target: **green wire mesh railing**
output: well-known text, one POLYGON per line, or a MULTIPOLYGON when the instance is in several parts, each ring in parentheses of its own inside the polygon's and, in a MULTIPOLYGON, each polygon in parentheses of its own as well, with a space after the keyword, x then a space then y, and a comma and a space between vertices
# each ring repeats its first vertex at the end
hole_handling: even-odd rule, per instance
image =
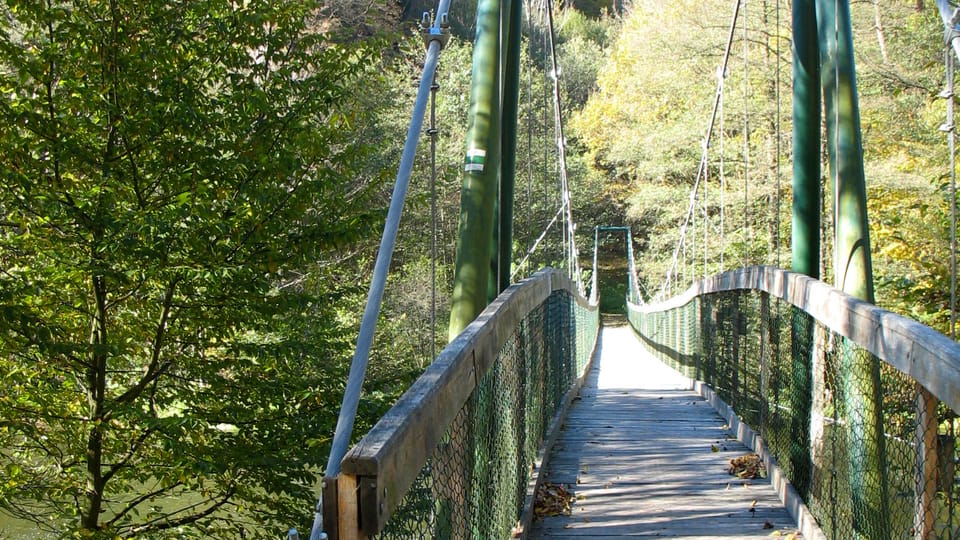
POLYGON ((358 520, 362 534, 382 538, 508 538, 516 526, 527 499, 532 468, 548 429, 559 411, 570 399, 589 362, 598 334, 598 309, 580 297, 574 284, 559 272, 545 271, 510 288, 438 356, 437 360, 371 431, 344 457, 342 472, 355 478, 358 520))
POLYGON ((957 454, 953 425, 960 397, 960 349, 955 342, 920 324, 856 300, 817 281, 777 269, 758 267, 723 274, 704 282, 663 308, 630 304, 628 318, 648 350, 689 377, 704 382, 762 437, 764 446, 796 489, 827 538, 915 539, 956 538, 960 535, 960 509, 955 470, 957 454))

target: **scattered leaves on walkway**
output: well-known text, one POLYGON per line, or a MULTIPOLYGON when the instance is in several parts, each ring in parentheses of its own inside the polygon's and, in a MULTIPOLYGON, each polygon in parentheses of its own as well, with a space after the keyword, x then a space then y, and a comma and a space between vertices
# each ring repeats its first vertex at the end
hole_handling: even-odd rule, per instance
POLYGON ((535 518, 539 518, 557 516, 567 516, 571 515, 571 506, 575 499, 568 489, 561 484, 545 483, 540 485, 537 491, 534 507, 535 518))
POLYGON ((742 479, 766 478, 767 473, 760 457, 756 454, 745 454, 745 455, 735 458, 730 461, 730 466, 728 469, 729 474, 734 475, 742 479))

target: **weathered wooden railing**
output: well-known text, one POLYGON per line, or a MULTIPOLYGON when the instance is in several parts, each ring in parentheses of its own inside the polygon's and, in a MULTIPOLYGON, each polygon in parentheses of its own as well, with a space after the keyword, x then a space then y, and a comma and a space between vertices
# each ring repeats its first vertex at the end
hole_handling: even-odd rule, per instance
POLYGON ((740 418, 761 436, 759 442, 789 480, 798 493, 828 538, 958 538, 960 506, 954 468, 957 458, 953 421, 960 408, 960 345, 929 327, 850 297, 824 283, 776 268, 754 267, 721 274, 694 285, 685 294, 657 306, 629 305, 629 318, 645 345, 674 367, 706 385, 737 412, 740 418))
POLYGON ((324 478, 323 514, 327 534, 339 539, 377 536, 385 538, 508 538, 529 501, 528 486, 532 469, 544 438, 574 394, 590 359, 598 333, 598 311, 577 293, 577 287, 561 272, 546 269, 506 290, 449 346, 363 439, 346 454, 338 478, 324 478))

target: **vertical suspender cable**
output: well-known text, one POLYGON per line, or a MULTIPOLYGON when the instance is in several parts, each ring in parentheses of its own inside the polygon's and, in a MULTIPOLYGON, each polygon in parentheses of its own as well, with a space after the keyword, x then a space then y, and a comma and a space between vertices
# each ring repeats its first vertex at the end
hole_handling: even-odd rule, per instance
POLYGON ((430 352, 431 363, 436 357, 436 321, 437 301, 436 278, 437 254, 437 207, 436 184, 436 146, 438 131, 436 124, 436 94, 439 87, 434 73, 434 80, 430 88, 430 125, 427 132, 430 137, 430 162, 431 172, 430 181, 431 203, 431 266, 430 270, 431 288, 431 312, 430 316, 431 328, 430 335, 431 339, 430 352))
MULTIPOLYGON (((774 56, 777 63, 777 72, 775 88, 776 89, 777 113, 777 141, 776 150, 777 178, 776 211, 777 215, 775 224, 773 249, 776 253, 775 265, 780 268, 780 189, 780 147, 781 143, 780 138, 780 0, 776 0, 775 5, 777 12, 776 19, 773 23, 777 25, 777 29, 773 39, 777 46, 774 56)), ((781 303, 777 302, 777 310, 781 303)))
POLYGON ((951 290, 950 295, 950 332, 951 338, 956 339, 956 300, 957 288, 956 277, 957 259, 956 255, 957 247, 957 218, 956 185, 955 131, 954 118, 954 76, 955 62, 951 53, 950 42, 953 36, 948 36, 948 41, 945 50, 945 65, 946 87, 941 96, 946 99, 946 123, 940 128, 948 134, 947 136, 950 159, 951 229, 950 256, 951 290))
MULTIPOLYGON (((946 132, 950 157, 951 230, 950 257, 951 288, 950 297, 950 335, 952 339, 956 339, 956 307, 957 285, 956 273, 957 267, 957 213, 956 190, 956 155, 954 113, 954 79, 955 61, 950 47, 953 36, 949 34, 945 50, 945 65, 946 87, 942 95, 946 100, 946 122, 941 129, 946 132)), ((950 30, 952 34, 956 31, 950 30)))
POLYGON ((748 37, 747 0, 743 0, 743 100, 743 162, 744 228, 743 232, 744 242, 743 266, 746 267, 750 262, 750 251, 752 242, 752 232, 750 218, 749 193, 749 170, 750 162, 749 141, 750 137, 749 114, 749 65, 748 58, 749 46, 748 37))
MULTIPOLYGON (((527 161, 526 165, 527 171, 526 200, 526 227, 524 228, 527 233, 534 230, 533 219, 533 200, 532 195, 533 173, 533 86, 533 72, 532 65, 527 71, 527 108, 526 112, 527 128, 527 161)), ((531 12, 532 6, 530 0, 526 0, 526 19, 528 31, 528 58, 532 61, 534 57, 533 38, 533 28, 531 12)))
MULTIPOLYGON (((543 81, 544 87, 541 96, 542 100, 541 105, 541 135, 543 147, 543 160, 541 174, 542 185, 541 190, 542 196, 542 200, 549 200, 548 197, 550 185, 549 181, 551 174, 549 154, 548 117, 548 106, 549 100, 548 95, 546 77, 543 81)), ((546 31, 541 31, 542 64, 545 74, 548 61, 548 41, 546 31)), ((545 29, 546 25, 545 14, 546 8, 545 4, 541 3, 539 12, 541 27, 545 29)), ((545 259, 544 263, 548 262, 551 256, 548 242, 547 247, 544 251, 545 259)), ((544 215, 544 224, 548 223, 546 212, 544 215)))
MULTIPOLYGON (((833 54, 835 58, 833 62, 833 88, 834 134, 832 143, 827 143, 834 145, 832 149, 835 159, 833 170, 833 232, 834 240, 833 244, 834 276, 841 275, 840 271, 846 266, 842 263, 841 257, 845 256, 837 246, 837 230, 839 225, 840 211, 840 177, 839 172, 843 164, 843 160, 839 148, 839 137, 840 113, 839 98, 840 94, 839 81, 840 72, 838 56, 839 40, 839 19, 836 15, 839 10, 839 0, 834 0, 834 29, 833 43, 834 49, 833 54)), ((836 280, 835 287, 845 289, 845 283, 836 280)), ((847 281, 844 276, 843 282, 847 281)))
POLYGON ((720 187, 719 205, 720 205, 720 245, 719 263, 721 272, 725 271, 724 262, 724 257, 726 245, 725 240, 725 198, 726 182, 725 169, 724 146, 724 114, 723 110, 724 96, 724 82, 726 75, 726 70, 722 67, 717 71, 718 81, 718 97, 717 104, 719 112, 719 165, 720 187))
MULTIPOLYGON (((951 216, 950 269, 951 278, 950 295, 950 337, 955 340, 956 336, 957 256, 957 213, 956 180, 956 155, 954 113, 954 81, 955 61, 951 49, 958 34, 952 19, 948 26, 946 44, 944 52, 946 86, 941 95, 946 99, 946 123, 940 128, 946 132, 950 157, 949 163, 950 171, 950 212, 951 216)), ((948 502, 948 537, 952 539, 954 535, 953 526, 953 482, 950 482, 947 492, 948 502)), ((954 429, 954 419, 951 418, 950 424, 951 436, 954 429)), ((958 16, 954 13, 953 20, 958 16)))
POLYGON ((697 185, 691 195, 692 210, 690 218, 691 220, 690 249, 690 264, 689 279, 685 280, 687 284, 692 283, 696 278, 696 263, 698 256, 696 241, 698 234, 696 219, 698 214, 697 204, 699 192, 699 185, 697 185))
POLYGON ((704 185, 703 208, 703 218, 704 222, 703 227, 703 277, 705 280, 708 276, 708 242, 709 222, 708 199, 709 166, 706 166, 704 172, 704 185))
POLYGON ((945 125, 941 128, 947 133, 950 158, 951 200, 951 298, 950 302, 951 320, 951 338, 956 339, 956 326, 957 322, 956 309, 957 283, 957 212, 956 189, 956 140, 954 118, 954 83, 956 59, 951 53, 951 49, 960 59, 960 30, 958 24, 960 17, 960 9, 954 9, 947 0, 937 0, 937 6, 946 29, 945 50, 946 87, 941 96, 947 100, 947 116, 945 125))
MULTIPOLYGON (((429 39, 426 56, 411 121, 408 130, 374 269, 373 276, 361 322, 357 344, 351 366, 329 458, 324 473, 327 478, 339 475, 341 461, 346 452, 351 436, 361 391, 390 264, 420 136, 427 103, 442 46, 441 36, 446 34, 446 23, 450 0, 440 0, 435 20, 429 30, 429 35, 438 37, 429 39)), ((319 503, 310 540, 319 539, 322 531, 322 510, 319 503)))
POLYGON ((947 43, 943 58, 946 75, 946 87, 940 95, 947 100, 947 121, 939 128, 947 133, 947 143, 950 153, 950 337, 957 340, 957 182, 956 143, 956 127, 953 122, 953 84, 955 62, 950 49, 950 42, 953 36, 948 35, 947 43))

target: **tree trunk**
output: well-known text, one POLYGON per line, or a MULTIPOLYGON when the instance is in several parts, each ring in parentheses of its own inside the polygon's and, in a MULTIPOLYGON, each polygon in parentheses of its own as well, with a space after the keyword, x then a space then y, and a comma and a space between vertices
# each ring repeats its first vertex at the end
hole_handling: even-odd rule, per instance
MULTIPOLYGON (((878 43, 883 64, 888 64, 888 57, 885 38, 879 5, 879 0, 873 0, 873 5, 875 21, 875 28, 877 35, 878 43)), ((922 0, 919 0, 918 4, 920 4, 922 9, 922 0)))
POLYGON ((104 481, 102 472, 103 452, 103 433, 102 429, 105 411, 104 404, 106 381, 107 356, 105 349, 107 338, 106 311, 106 290, 105 281, 102 276, 95 276, 92 281, 95 303, 95 315, 92 325, 90 342, 92 351, 86 378, 88 403, 88 417, 91 425, 87 437, 86 453, 87 477, 85 492, 86 502, 81 511, 81 525, 83 529, 94 530, 99 529, 99 519, 104 499, 104 481))
MULTIPOLYGON (((102 271, 104 234, 102 217, 105 203, 101 195, 93 222, 90 249, 93 273, 91 285, 95 304, 90 338, 91 358, 87 371, 88 420, 90 424, 87 440, 86 457, 87 465, 86 504, 81 513, 81 524, 84 529, 95 530, 99 528, 99 521, 104 499, 106 479, 103 474, 103 433, 106 413, 105 402, 108 352, 107 295, 106 279, 102 271)), ((101 173, 105 179, 114 176, 113 164, 116 156, 117 138, 117 127, 121 121, 117 87, 120 75, 118 58, 120 14, 118 0, 110 0, 111 25, 110 40, 105 49, 102 73, 102 83, 108 92, 107 108, 111 126, 108 134, 101 167, 101 173)))

